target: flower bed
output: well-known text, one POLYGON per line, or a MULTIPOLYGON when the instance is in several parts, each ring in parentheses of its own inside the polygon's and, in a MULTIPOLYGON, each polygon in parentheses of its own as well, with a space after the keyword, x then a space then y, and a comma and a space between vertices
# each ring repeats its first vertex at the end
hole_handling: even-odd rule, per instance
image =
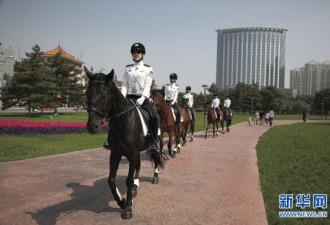
MULTIPOLYGON (((36 122, 25 120, 0 120, 0 135, 44 135, 67 134, 72 134, 87 133, 86 123, 82 122, 36 122)), ((108 121, 102 125, 102 132, 107 133, 108 129, 108 121)))

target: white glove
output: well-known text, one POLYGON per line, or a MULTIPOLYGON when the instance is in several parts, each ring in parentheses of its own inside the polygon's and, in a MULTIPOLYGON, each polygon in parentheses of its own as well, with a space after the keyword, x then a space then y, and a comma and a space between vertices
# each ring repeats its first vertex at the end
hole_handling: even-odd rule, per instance
POLYGON ((174 105, 175 103, 175 101, 173 101, 172 100, 171 105, 174 105))
POLYGON ((142 105, 145 100, 145 98, 146 97, 142 96, 141 97, 137 99, 136 103, 138 104, 136 105, 142 105))

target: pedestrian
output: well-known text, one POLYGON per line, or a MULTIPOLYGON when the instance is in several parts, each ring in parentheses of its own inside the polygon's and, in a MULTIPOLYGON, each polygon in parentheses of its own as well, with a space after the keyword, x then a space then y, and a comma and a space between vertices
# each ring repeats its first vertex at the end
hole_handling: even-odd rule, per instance
POLYGON ((175 117, 177 131, 180 131, 180 113, 177 101, 177 99, 179 91, 179 85, 176 84, 177 76, 177 74, 173 73, 171 73, 169 77, 170 79, 170 84, 166 84, 165 87, 165 99, 167 103, 171 105, 175 111, 176 119, 175 117))
POLYGON ((269 117, 269 112, 266 112, 265 119, 265 124, 268 125, 269 117))
POLYGON ((252 119, 251 115, 251 113, 248 118, 248 123, 250 127, 252 119))
POLYGON ((257 125, 258 125, 259 117, 259 113, 256 109, 255 113, 255 117, 254 124, 257 125))
POLYGON ((130 50, 134 63, 126 66, 123 78, 121 93, 126 97, 135 101, 135 103, 143 108, 146 108, 151 114, 152 119, 153 123, 150 125, 151 141, 151 151, 158 151, 159 147, 158 132, 159 128, 159 124, 158 113, 154 109, 152 105, 149 100, 153 77, 153 69, 150 65, 144 64, 143 59, 146 53, 144 45, 140 43, 135 43, 131 46, 131 50, 130 50))
POLYGON ((273 124, 274 114, 273 110, 270 110, 269 113, 269 123, 271 127, 273 124))

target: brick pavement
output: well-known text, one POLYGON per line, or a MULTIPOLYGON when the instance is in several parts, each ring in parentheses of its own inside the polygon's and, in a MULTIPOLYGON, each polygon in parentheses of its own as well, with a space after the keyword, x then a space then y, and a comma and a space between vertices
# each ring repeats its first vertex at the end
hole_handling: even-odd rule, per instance
MULTIPOLYGON (((151 184, 153 170, 144 153, 140 175, 140 186, 133 205, 133 219, 123 221, 120 217, 120 210, 113 199, 107 183, 109 151, 100 148, 52 156, 5 163, 0 163, 0 225, 15 224, 37 224, 41 225, 68 224, 121 224, 146 224, 150 225, 163 224, 217 224, 258 225, 267 224, 262 194, 260 188, 255 147, 260 135, 270 128, 265 125, 249 126, 245 123, 240 123, 232 126, 231 132, 214 138, 204 139, 204 132, 196 132, 194 142, 182 147, 181 152, 176 158, 168 161, 165 170, 160 171, 160 181, 158 185, 151 184)), ((125 181, 128 170, 127 160, 123 160, 118 171, 117 182, 122 194, 125 190, 125 181)), ((278 125, 295 123, 301 121, 274 121, 274 126, 278 125)))

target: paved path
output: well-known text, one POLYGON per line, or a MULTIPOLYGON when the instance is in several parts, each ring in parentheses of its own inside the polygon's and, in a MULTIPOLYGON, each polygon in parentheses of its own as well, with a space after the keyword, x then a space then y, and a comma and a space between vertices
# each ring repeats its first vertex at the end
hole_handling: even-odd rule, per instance
MULTIPOLYGON (((113 199, 107 183, 109 151, 101 149, 94 149, 65 154, 0 164, 0 225, 15 224, 36 224, 43 225, 66 224, 100 225, 105 224, 117 225, 128 224, 146 224, 150 225, 163 224, 218 224, 257 225, 267 224, 262 194, 260 188, 255 146, 260 135, 269 129, 267 125, 248 126, 246 122, 232 126, 231 132, 214 138, 204 139, 204 132, 196 133, 194 142, 182 147, 181 152, 177 157, 168 161, 165 170, 160 171, 160 181, 157 186, 150 183, 153 171, 149 161, 143 160, 140 175, 140 187, 133 205, 133 219, 123 221, 120 217, 120 210, 113 199)), ((128 169, 127 161, 123 160, 118 171, 117 182, 123 194, 125 188, 125 181, 128 169)), ((274 126, 295 123, 301 121, 274 121, 274 126)))

